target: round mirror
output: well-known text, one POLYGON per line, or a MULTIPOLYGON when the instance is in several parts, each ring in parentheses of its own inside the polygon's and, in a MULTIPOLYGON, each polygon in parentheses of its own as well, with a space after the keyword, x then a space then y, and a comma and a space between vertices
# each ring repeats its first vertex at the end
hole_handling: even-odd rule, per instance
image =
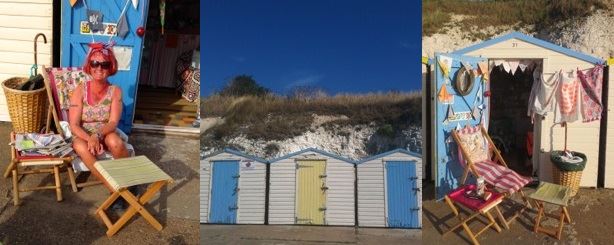
POLYGON ((468 95, 471 91, 474 85, 475 77, 472 71, 468 70, 463 66, 457 72, 454 84, 454 87, 456 91, 459 95, 464 96, 468 95))

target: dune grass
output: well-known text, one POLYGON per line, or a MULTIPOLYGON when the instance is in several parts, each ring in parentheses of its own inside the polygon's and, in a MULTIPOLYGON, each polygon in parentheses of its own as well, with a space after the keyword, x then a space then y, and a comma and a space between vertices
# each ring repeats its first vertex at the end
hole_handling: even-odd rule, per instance
POLYGON ((251 139, 278 140, 300 135, 309 130, 313 121, 313 114, 338 116, 345 115, 348 119, 328 123, 328 125, 357 125, 374 123, 379 125, 384 124, 389 124, 396 130, 412 125, 420 124, 421 118, 421 98, 418 92, 411 93, 375 93, 358 95, 346 94, 341 94, 333 96, 324 96, 308 99, 299 99, 270 95, 259 97, 250 96, 238 97, 230 97, 215 95, 208 97, 201 101, 202 117, 221 117, 225 118, 225 123, 214 128, 210 132, 215 139, 242 134, 251 139))
POLYGON ((479 1, 457 0, 423 0, 422 11, 423 15, 423 25, 422 36, 429 36, 436 33, 445 33, 447 24, 456 24, 465 30, 471 30, 473 40, 480 37, 480 39, 487 38, 487 34, 479 31, 484 28, 491 26, 495 27, 502 26, 511 26, 515 28, 525 27, 532 24, 537 29, 545 28, 559 21, 568 19, 586 17, 598 9, 605 9, 609 8, 608 4, 602 0, 487 0, 479 1), (467 16, 458 23, 449 23, 451 19, 451 14, 467 16))

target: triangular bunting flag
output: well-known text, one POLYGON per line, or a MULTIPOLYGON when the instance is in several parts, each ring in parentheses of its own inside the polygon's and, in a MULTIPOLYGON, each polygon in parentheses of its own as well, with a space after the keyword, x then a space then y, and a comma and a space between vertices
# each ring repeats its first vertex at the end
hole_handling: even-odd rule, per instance
POLYGON ((117 35, 122 38, 125 38, 129 31, 129 29, 126 16, 123 14, 118 21, 117 26, 117 35))
POLYGON ((479 72, 483 75, 483 79, 486 81, 488 81, 489 77, 488 63, 486 62, 482 62, 478 63, 479 72))
POLYGON ((501 65, 504 70, 509 73, 511 72, 511 68, 509 63, 507 62, 503 62, 501 65))
POLYGON ((138 0, 132 0, 132 4, 135 10, 137 9, 138 5, 138 0))
POLYGON ((519 65, 519 61, 517 60, 511 60, 507 63, 509 63, 511 72, 512 74, 516 74, 515 73, 519 65))
POLYGON ((450 94, 447 90, 447 86, 444 84, 442 84, 441 88, 438 94, 438 98, 440 103, 445 104, 453 104, 454 102, 454 96, 450 94))
POLYGON ((438 61, 440 68, 445 77, 449 77, 449 73, 451 69, 453 60, 451 57, 440 55, 438 61))
POLYGON ((78 0, 70 0, 70 4, 72 8, 76 3, 78 0))

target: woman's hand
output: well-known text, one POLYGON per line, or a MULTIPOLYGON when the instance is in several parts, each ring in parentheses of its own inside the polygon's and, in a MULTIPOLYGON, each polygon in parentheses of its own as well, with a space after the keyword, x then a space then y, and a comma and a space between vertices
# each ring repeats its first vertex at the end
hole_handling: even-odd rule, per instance
POLYGON ((99 139, 98 134, 91 134, 87 140, 88 148, 89 152, 93 155, 98 155, 103 153, 103 149, 102 144, 101 144, 99 139))

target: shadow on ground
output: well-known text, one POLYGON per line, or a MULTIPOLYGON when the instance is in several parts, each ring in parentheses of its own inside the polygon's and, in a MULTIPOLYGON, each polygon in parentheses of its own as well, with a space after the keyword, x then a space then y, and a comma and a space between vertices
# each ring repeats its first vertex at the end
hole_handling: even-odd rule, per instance
MULTIPOLYGON (((165 187, 146 207, 165 227, 159 232, 154 229, 141 217, 137 215, 113 237, 107 239, 106 228, 100 219, 94 215, 95 210, 110 194, 100 185, 85 188, 76 193, 71 192, 66 173, 61 173, 64 201, 56 202, 54 191, 42 191, 21 193, 21 206, 15 207, 12 201, 13 193, 10 179, 4 179, 0 184, 0 241, 4 244, 197 244, 199 240, 198 211, 199 206, 198 191, 198 139, 138 133, 133 133, 130 137, 130 143, 134 145, 137 155, 145 155, 171 176, 176 181, 165 187)), ((46 185, 52 183, 53 179, 47 175, 29 176, 21 179, 20 184, 27 186, 46 185)), ((10 159, 9 149, 6 144, 0 143, 0 169, 4 172, 10 159)), ((8 141, 11 128, 10 123, 0 123, 0 142, 8 141)))
MULTIPOLYGON (((614 225, 614 212, 608 212, 614 209, 614 190, 606 189, 596 189, 582 188, 575 197, 570 200, 569 209, 572 222, 564 226, 560 241, 545 234, 532 232, 536 212, 531 210, 518 217, 510 226, 509 230, 503 230, 499 234, 493 229, 487 230, 477 238, 480 243, 485 244, 612 244, 611 229, 614 225)), ((434 188, 432 183, 424 183, 423 224, 422 238, 423 244, 471 244, 469 238, 462 228, 443 237, 442 234, 459 222, 445 202, 434 200, 434 188)), ((517 195, 514 199, 504 202, 501 206, 505 217, 511 216, 517 208, 520 201, 517 195)), ((486 218, 481 217, 468 224, 473 232, 479 231, 487 222, 486 218)), ((558 226, 558 220, 546 219, 541 224, 550 227, 558 226)), ((559 210, 553 206, 546 204, 546 210, 554 212, 559 210)), ((532 188, 523 188, 527 195, 536 190, 532 188)), ((460 214, 466 217, 467 212, 460 214)))

